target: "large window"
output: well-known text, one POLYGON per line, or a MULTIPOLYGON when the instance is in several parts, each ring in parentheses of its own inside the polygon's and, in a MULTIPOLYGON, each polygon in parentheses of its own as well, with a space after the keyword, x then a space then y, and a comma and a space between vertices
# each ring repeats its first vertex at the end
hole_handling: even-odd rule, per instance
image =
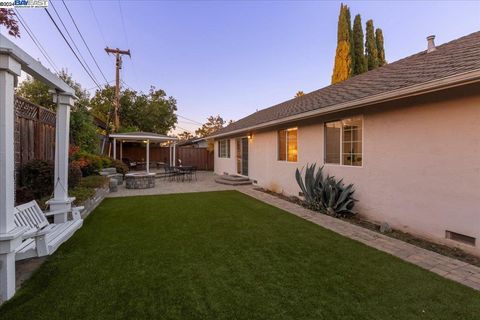
POLYGON ((297 160, 298 149, 297 136, 297 128, 289 128, 291 129, 278 130, 278 160, 281 161, 296 162, 297 160))
POLYGON ((230 158, 230 141, 229 139, 225 139, 223 140, 219 140, 218 143, 218 157, 221 158, 230 158))
POLYGON ((351 166, 362 166, 363 151, 362 140, 362 118, 351 118, 339 121, 329 122, 325 124, 325 163, 330 164, 337 164, 351 166))

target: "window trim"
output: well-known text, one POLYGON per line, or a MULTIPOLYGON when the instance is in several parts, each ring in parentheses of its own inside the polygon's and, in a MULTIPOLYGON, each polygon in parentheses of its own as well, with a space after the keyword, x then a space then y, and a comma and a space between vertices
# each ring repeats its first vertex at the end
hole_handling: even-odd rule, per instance
POLYGON ((299 147, 299 130, 297 126, 294 127, 282 128, 275 131, 276 135, 276 161, 282 163, 294 163, 294 164, 299 162, 299 151, 298 153, 299 147), (288 158, 288 135, 286 138, 286 159, 284 160, 280 160, 279 157, 279 132, 283 130, 286 130, 287 132, 292 130, 296 130, 297 132, 297 160, 295 161, 289 161, 288 158))
POLYGON ((230 139, 221 139, 219 140, 218 141, 218 150, 217 157, 220 159, 229 159, 231 156, 231 152, 230 139), (222 141, 226 141, 227 150, 226 155, 227 156, 222 156, 221 153, 221 143, 222 141))
POLYGON ((323 163, 325 166, 340 167, 363 168, 365 164, 365 131, 364 118, 363 114, 359 115, 348 117, 323 122, 323 146, 324 152, 323 159, 323 163), (325 141, 326 135, 326 124, 328 123, 346 120, 356 118, 363 120, 362 121, 362 135, 361 139, 362 147, 362 164, 359 166, 351 165, 347 164, 343 164, 343 124, 342 127, 342 131, 340 137, 340 163, 326 163, 326 145, 325 141))

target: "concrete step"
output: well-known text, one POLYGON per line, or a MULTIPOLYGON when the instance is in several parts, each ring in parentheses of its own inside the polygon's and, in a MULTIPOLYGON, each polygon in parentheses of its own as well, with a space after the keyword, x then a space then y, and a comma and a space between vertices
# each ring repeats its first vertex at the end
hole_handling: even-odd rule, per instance
POLYGON ((222 175, 218 177, 216 178, 218 178, 230 181, 235 181, 239 182, 244 181, 250 181, 249 178, 243 176, 235 175, 222 175))
POLYGON ((251 185, 252 183, 252 181, 247 178, 243 177, 238 177, 242 179, 228 178, 225 177, 233 177, 231 176, 223 175, 225 176, 222 176, 215 178, 215 182, 222 184, 235 186, 242 185, 251 185))

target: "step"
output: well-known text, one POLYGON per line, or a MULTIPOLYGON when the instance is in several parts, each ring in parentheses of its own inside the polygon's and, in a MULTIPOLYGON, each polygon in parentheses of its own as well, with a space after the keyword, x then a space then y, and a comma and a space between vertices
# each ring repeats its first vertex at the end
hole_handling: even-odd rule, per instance
POLYGON ((215 179, 215 182, 226 185, 236 186, 243 185, 251 185, 252 183, 253 182, 248 179, 246 180, 233 180, 225 179, 222 177, 220 177, 215 179))
POLYGON ((235 175, 222 175, 217 178, 222 179, 230 181, 250 181, 249 178, 243 176, 235 175))

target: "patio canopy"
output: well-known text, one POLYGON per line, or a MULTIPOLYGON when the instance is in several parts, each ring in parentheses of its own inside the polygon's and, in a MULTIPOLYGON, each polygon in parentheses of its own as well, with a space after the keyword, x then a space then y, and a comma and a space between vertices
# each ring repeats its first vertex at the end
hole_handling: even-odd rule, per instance
MULTIPOLYGON (((116 150, 117 140, 121 141, 120 142, 120 159, 124 158, 123 157, 123 142, 142 142, 146 144, 146 171, 149 172, 150 160, 150 142, 174 142, 178 140, 178 138, 160 134, 148 132, 129 132, 127 133, 114 133, 109 135, 113 140, 113 158, 116 159, 117 154, 116 150)), ((175 153, 176 143, 173 143, 173 150, 170 151, 170 165, 175 165, 175 153)), ((170 147, 172 148, 172 144, 170 147)))

